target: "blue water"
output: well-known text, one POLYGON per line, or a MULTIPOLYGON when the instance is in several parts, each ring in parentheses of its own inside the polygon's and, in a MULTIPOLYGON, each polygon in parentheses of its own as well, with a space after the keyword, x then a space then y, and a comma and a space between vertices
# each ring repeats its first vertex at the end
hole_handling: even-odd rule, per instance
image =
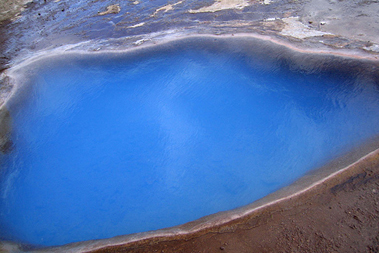
POLYGON ((1 157, 2 167, 0 195, 0 236, 4 239, 43 245, 57 245, 84 240, 104 238, 120 235, 169 227, 191 221, 206 215, 246 205, 292 182, 310 170, 321 166, 331 159, 379 133, 379 88, 373 81, 358 74, 335 71, 307 74, 290 70, 285 63, 267 67, 243 55, 190 49, 182 51, 165 52, 142 56, 97 60, 76 58, 68 62, 47 65, 33 77, 27 97, 19 104, 9 109, 13 118, 13 151, 1 157))

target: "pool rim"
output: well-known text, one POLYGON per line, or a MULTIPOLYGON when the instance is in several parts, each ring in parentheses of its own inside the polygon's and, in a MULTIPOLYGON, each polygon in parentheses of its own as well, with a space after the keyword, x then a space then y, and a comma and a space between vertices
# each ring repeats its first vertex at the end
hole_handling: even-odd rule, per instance
MULTIPOLYGON (((366 160, 379 155, 379 135, 360 146, 356 147, 350 152, 309 173, 287 186, 252 203, 242 207, 227 211, 218 212, 184 224, 168 228, 126 235, 122 235, 106 239, 93 240, 71 243, 60 246, 37 248, 33 246, 24 245, 20 246, 27 251, 46 252, 86 252, 121 245, 126 246, 141 241, 152 239, 159 240, 178 237, 185 235, 208 231, 217 226, 221 226, 238 219, 256 214, 271 206, 285 201, 303 194, 345 173, 366 160)), ((81 54, 92 55, 139 53, 145 49, 153 50, 160 46, 166 46, 172 43, 180 43, 187 40, 207 39, 211 40, 218 39, 222 40, 235 39, 246 40, 252 39, 249 43, 253 43, 259 40, 259 43, 270 43, 276 47, 285 48, 290 53, 295 53, 296 57, 306 56, 309 57, 327 57, 331 56, 338 60, 358 61, 370 66, 374 66, 379 70, 379 60, 375 55, 369 56, 354 53, 350 54, 340 51, 311 50, 299 48, 290 44, 272 39, 262 38, 262 36, 241 34, 231 34, 229 35, 199 35, 181 36, 173 38, 169 37, 167 41, 163 40, 158 43, 148 43, 144 45, 126 49, 118 50, 83 51, 71 50, 62 50, 62 48, 44 51, 29 58, 24 59, 5 71, 5 74, 9 83, 14 86, 1 107, 4 109, 22 87, 21 85, 23 72, 40 61, 57 57, 81 54)), ((19 243, 0 241, 4 245, 14 245, 19 243)))

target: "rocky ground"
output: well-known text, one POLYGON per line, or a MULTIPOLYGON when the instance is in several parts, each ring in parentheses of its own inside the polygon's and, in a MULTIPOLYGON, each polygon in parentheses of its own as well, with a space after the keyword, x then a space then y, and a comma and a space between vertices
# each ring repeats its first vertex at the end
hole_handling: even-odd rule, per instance
MULTIPOLYGON (((336 53, 357 55, 379 61, 379 2, 375 0, 243 0, 171 1, 167 2, 131 0, 118 3, 108 0, 96 0, 82 4, 72 0, 64 1, 8 1, 0 1, 0 83, 1 97, 4 101, 11 88, 6 75, 7 69, 36 53, 62 47, 67 50, 77 49, 89 51, 113 50, 132 48, 153 42, 158 36, 177 34, 211 34, 215 35, 245 33, 266 36, 301 49, 332 51, 336 53)), ((331 179, 303 194, 267 207, 248 216, 211 229, 173 238, 155 238, 119 246, 100 249, 94 252, 379 252, 379 155, 374 155, 340 175, 331 179)))
POLYGON ((196 1, 192 0, 180 1, 134 1, 130 0, 121 2, 117 4, 110 0, 94 0, 85 4, 70 0, 66 1, 28 0, 9 0, 0 2, 0 71, 10 67, 15 63, 16 59, 27 57, 31 54, 48 49, 71 45, 76 48, 79 43, 92 42, 96 47, 87 46, 86 50, 99 50, 110 47, 109 39, 124 38, 116 43, 118 47, 138 46, 153 39, 160 34, 218 34, 251 33, 270 36, 292 44, 298 47, 356 51, 378 57, 379 53, 379 22, 377 16, 379 12, 379 4, 377 0, 280 0, 218 0, 196 1), (101 47, 96 46, 101 40, 106 40, 101 47))

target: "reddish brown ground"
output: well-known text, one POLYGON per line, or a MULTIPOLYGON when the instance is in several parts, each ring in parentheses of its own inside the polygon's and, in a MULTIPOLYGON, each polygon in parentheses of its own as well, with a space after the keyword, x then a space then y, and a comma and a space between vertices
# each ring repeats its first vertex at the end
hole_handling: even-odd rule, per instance
POLYGON ((318 186, 308 192, 286 201, 276 204, 250 216, 213 229, 209 231, 204 231, 177 238, 158 238, 121 246, 105 248, 94 252, 223 252, 233 252, 237 253, 248 252, 379 252, 379 159, 377 155, 363 161, 358 165, 318 186))

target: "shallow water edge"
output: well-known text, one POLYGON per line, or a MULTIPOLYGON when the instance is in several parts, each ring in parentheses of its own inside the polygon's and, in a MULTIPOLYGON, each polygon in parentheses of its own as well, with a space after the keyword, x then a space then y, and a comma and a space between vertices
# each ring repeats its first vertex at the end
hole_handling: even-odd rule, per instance
MULTIPOLYGON (((379 141, 375 139, 364 145, 346 156, 341 158, 318 170, 310 173, 292 185, 276 192, 247 206, 230 211, 214 214, 180 226, 156 231, 117 237, 95 241, 81 242, 58 247, 43 249, 38 251, 49 251, 82 252, 107 247, 113 245, 122 245, 150 238, 157 238, 153 240, 164 240, 168 237, 172 238, 186 234, 203 233, 210 230, 214 227, 259 212, 277 203, 285 201, 316 187, 331 179, 339 176, 368 158, 377 157, 379 145, 379 141)), ((160 44, 140 47, 130 50, 112 52, 104 50, 96 52, 84 52, 95 58, 103 54, 108 54, 116 58, 127 54, 131 57, 141 55, 142 49, 145 54, 152 54, 157 48, 167 50, 185 48, 198 44, 203 45, 208 42, 210 49, 230 47, 238 51, 249 52, 262 61, 262 65, 271 59, 285 62, 295 69, 306 72, 318 71, 334 68, 346 73, 356 71, 371 75, 375 78, 375 83, 379 83, 378 62, 374 59, 369 58, 357 60, 358 55, 347 55, 341 56, 337 54, 321 52, 309 53, 282 45, 275 44, 271 41, 263 41, 257 38, 245 37, 233 37, 221 38, 217 36, 201 36, 176 39, 160 44)), ((52 54, 48 53, 36 58, 31 58, 8 70, 9 75, 12 79, 14 87, 3 106, 15 103, 23 97, 23 93, 27 91, 22 85, 23 81, 27 78, 28 70, 42 67, 52 61, 57 57, 66 60, 76 56, 79 52, 75 50, 52 54)), ((26 246, 25 250, 31 249, 26 246)))

